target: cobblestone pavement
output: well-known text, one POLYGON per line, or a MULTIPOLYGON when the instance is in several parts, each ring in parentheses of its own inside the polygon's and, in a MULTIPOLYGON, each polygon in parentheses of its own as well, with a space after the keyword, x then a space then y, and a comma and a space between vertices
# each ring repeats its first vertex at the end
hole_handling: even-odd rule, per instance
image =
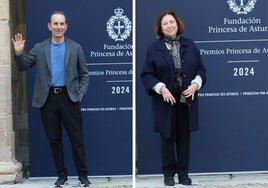
MULTIPOLYGON (((256 174, 236 174, 232 175, 228 174, 224 175, 190 175, 190 176, 192 180, 192 186, 184 186, 180 184, 178 184, 178 180, 173 188, 174 187, 178 188, 183 187, 204 188, 268 188, 268 173, 261 173, 256 174)), ((138 177, 136 182, 136 188, 164 188, 169 186, 164 186, 163 181, 163 177, 159 176, 153 176, 149 177, 143 176, 145 177, 138 177)), ((177 180, 177 176, 176 179, 174 180, 177 180)))
MULTIPOLYGON (((177 181, 174 188, 192 187, 193 188, 268 188, 268 173, 244 173, 242 174, 235 174, 231 175, 229 174, 209 175, 205 175, 191 174, 190 176, 194 185, 188 186, 179 185, 177 181)), ((133 185, 133 180, 131 176, 117 177, 88 177, 91 182, 90 188, 153 188, 168 188, 163 183, 163 179, 162 175, 154 175, 150 176, 142 175, 135 178, 135 182, 133 185)), ((25 179, 15 184, 11 183, 1 184, 0 188, 52 188, 55 181, 56 181, 56 177, 43 177, 41 178, 33 178, 25 179)), ((69 177, 69 184, 68 188, 79 187, 77 177, 69 177)))
MULTIPOLYGON (((132 188, 132 177, 128 176, 129 177, 90 177, 89 175, 89 179, 91 183, 89 188, 132 188)), ((55 177, 51 177, 47 178, 46 177, 42 178, 32 178, 26 179, 21 182, 14 184, 15 183, 4 184, 0 185, 0 188, 52 188, 57 178, 55 177)), ((68 177, 68 186, 64 186, 67 188, 77 188, 81 186, 79 186, 77 177, 68 177)))

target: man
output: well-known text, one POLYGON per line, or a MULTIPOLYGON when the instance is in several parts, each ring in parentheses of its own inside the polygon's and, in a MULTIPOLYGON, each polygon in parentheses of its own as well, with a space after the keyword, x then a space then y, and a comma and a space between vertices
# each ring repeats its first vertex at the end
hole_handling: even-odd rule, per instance
POLYGON ((80 45, 64 36, 67 29, 66 15, 61 11, 57 11, 52 13, 48 24, 48 28, 51 32, 51 37, 44 41, 35 45, 31 51, 23 56, 23 52, 25 41, 20 33, 16 34, 14 38, 11 39, 13 43, 15 52, 15 61, 20 71, 25 71, 36 65, 36 77, 33 96, 32 105, 36 107, 40 108, 41 117, 51 149, 58 177, 55 186, 60 187, 67 184, 67 169, 64 164, 64 159, 62 139, 62 129, 61 124, 62 122, 69 136, 71 144, 74 161, 77 170, 78 176, 81 186, 88 187, 90 183, 87 177, 88 173, 82 129, 82 117, 80 107, 80 103, 87 90, 89 79, 84 53, 80 45))

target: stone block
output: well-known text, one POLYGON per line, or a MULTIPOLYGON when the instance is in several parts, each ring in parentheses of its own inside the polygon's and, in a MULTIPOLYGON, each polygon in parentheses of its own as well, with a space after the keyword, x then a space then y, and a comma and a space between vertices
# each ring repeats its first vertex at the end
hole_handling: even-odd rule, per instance
POLYGON ((8 21, 2 21, 0 20, 0 53, 0 65, 3 64, 10 64, 11 58, 11 50, 10 48, 11 44, 10 31, 8 21))
POLYGON ((14 183, 19 182, 22 178, 22 173, 21 171, 22 165, 16 161, 12 161, 10 162, 0 162, 0 184, 9 183, 14 183))
POLYGON ((9 0, 0 0, 0 20, 9 20, 9 0))
POLYGON ((0 113, 5 113, 9 115, 11 115, 12 111, 12 99, 11 82, 11 69, 10 65, 2 65, 0 64, 0 101, 0 113))
POLYGON ((0 113, 0 153, 0 162, 9 162, 14 159, 15 151, 14 140, 14 136, 12 120, 12 116, 5 113, 0 113))

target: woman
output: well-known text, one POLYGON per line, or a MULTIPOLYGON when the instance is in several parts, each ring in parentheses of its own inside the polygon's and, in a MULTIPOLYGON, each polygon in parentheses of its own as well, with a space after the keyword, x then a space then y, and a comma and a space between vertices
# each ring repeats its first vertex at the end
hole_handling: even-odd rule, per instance
POLYGON ((146 91, 152 98, 153 116, 154 130, 160 133, 161 143, 161 149, 162 169, 164 177, 164 183, 168 186, 175 186, 174 176, 178 172, 179 183, 185 185, 191 185, 191 180, 188 173, 190 146, 190 132, 198 130, 198 106, 197 91, 206 83, 206 72, 201 59, 199 51, 191 39, 180 36, 184 31, 184 25, 181 19, 173 11, 167 10, 161 13, 156 23, 155 31, 158 39, 149 47, 145 63, 141 74, 141 78, 146 91))

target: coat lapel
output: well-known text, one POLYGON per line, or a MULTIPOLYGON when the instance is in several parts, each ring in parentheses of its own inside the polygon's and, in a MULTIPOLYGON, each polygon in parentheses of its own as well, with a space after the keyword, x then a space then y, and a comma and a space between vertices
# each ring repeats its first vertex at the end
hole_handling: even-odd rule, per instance
POLYGON ((65 56, 65 62, 66 68, 69 62, 69 58, 71 53, 71 45, 68 39, 65 40, 66 44, 66 48, 65 51, 66 49, 65 56))
MULTIPOLYGON (((180 53, 182 61, 184 57, 184 55, 185 53, 188 45, 184 38, 181 37, 180 44, 181 44, 180 49, 180 53)), ((183 61, 181 62, 183 63, 183 61)))
POLYGON ((51 39, 48 39, 45 44, 45 49, 44 47, 45 51, 45 55, 48 68, 51 73, 51 39))
POLYGON ((164 40, 159 40, 159 42, 157 46, 157 50, 161 52, 161 55, 165 61, 166 62, 170 65, 168 66, 175 66, 173 65, 173 61, 172 57, 166 47, 164 40))

